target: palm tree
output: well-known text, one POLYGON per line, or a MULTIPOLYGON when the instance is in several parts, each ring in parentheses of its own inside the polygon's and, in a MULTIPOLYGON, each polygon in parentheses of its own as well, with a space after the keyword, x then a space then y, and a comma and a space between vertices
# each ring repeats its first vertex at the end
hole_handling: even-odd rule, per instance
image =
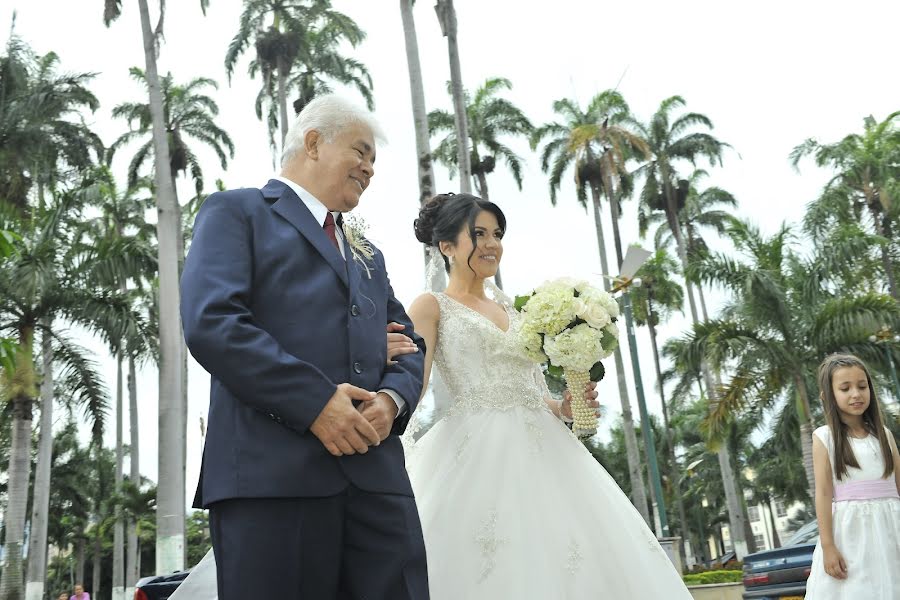
MULTIPOLYGON (((551 201, 555 206, 562 178, 570 166, 574 166, 577 200, 587 208, 587 190, 590 189, 601 267, 604 273, 610 273, 606 252, 606 246, 600 214, 601 206, 601 196, 607 188, 598 165, 599 150, 597 141, 607 115, 604 110, 616 101, 608 91, 593 98, 586 111, 582 110, 575 101, 565 99, 556 101, 553 106, 555 112, 565 119, 563 123, 555 122, 544 125, 535 130, 531 140, 531 148, 536 148, 544 139, 548 138, 541 153, 542 170, 550 175, 549 181, 551 201)), ((633 503, 647 522, 651 522, 647 508, 646 493, 641 476, 640 457, 632 414, 621 348, 617 347, 614 354, 625 435, 625 441, 633 503)), ((609 282, 604 279, 604 286, 609 289, 609 282)))
MULTIPOLYGON (((679 162, 687 162, 694 166, 698 158, 707 158, 711 165, 721 163, 723 150, 729 146, 706 132, 689 132, 694 127, 713 128, 712 122, 704 115, 697 113, 686 113, 672 120, 671 112, 686 105, 684 99, 679 96, 673 96, 663 101, 647 125, 637 125, 648 145, 652 158, 635 173, 645 178, 641 194, 641 212, 644 216, 656 211, 664 214, 674 239, 683 270, 687 273, 688 267, 687 246, 679 219, 679 215, 686 200, 686 193, 679 194, 679 185, 676 167, 679 162)), ((699 322, 691 283, 686 281, 692 318, 695 323, 699 322)))
POLYGON ((675 454, 674 438, 670 423, 660 362, 656 327, 661 323, 666 321, 676 312, 683 312, 684 290, 671 276, 679 272, 677 262, 664 249, 660 248, 640 269, 635 276, 641 277, 642 285, 631 289, 631 296, 635 323, 639 326, 647 326, 650 336, 661 403, 666 444, 666 455, 670 480, 672 485, 682 527, 683 542, 688 543, 687 527, 688 523, 681 491, 680 473, 675 454))
MULTIPOLYGON (((867 210, 876 233, 884 239, 891 240, 896 236, 895 229, 900 209, 893 201, 900 195, 900 128, 896 127, 900 111, 895 111, 879 123, 871 116, 864 118, 864 130, 862 134, 851 134, 835 144, 822 144, 814 139, 809 139, 794 149, 790 156, 795 169, 804 156, 813 155, 818 166, 831 168, 837 173, 826 185, 823 194, 826 198, 831 195, 842 197, 854 208, 859 219, 863 209, 867 210)), ((888 246, 883 244, 881 248, 882 265, 890 293, 895 299, 900 300, 894 261, 888 246)))
MULTIPOLYGON (((80 446, 78 438, 78 424, 72 417, 72 411, 77 407, 69 406, 69 419, 53 438, 53 461, 51 469, 51 492, 49 502, 49 514, 62 516, 49 521, 48 532, 48 540, 51 545, 62 550, 72 548, 74 582, 67 568, 66 583, 68 588, 76 581, 84 581, 84 569, 87 538, 86 531, 91 508, 93 476, 95 472, 88 449, 80 446)), ((51 567, 48 571, 47 589, 61 588, 62 581, 54 580, 51 567)))
POLYGON ((103 148, 99 137, 84 124, 80 114, 86 109, 94 113, 100 103, 87 87, 94 75, 88 73, 58 74, 59 58, 54 52, 39 57, 13 33, 7 41, 4 55, 0 57, 0 199, 22 211, 27 210, 30 193, 36 184, 40 195, 58 181, 61 169, 81 170, 90 167, 103 148))
MULTIPOLYGON (((465 93, 468 134, 471 143, 470 156, 471 171, 475 181, 478 195, 485 199, 489 199, 487 175, 493 172, 498 159, 504 160, 520 190, 522 189, 522 169, 521 158, 500 140, 500 136, 524 137, 529 139, 535 129, 522 111, 511 102, 496 95, 501 91, 512 89, 512 83, 506 78, 489 78, 477 89, 472 99, 465 93)), ((434 150, 435 159, 448 168, 453 177, 458 167, 455 117, 444 110, 435 110, 428 114, 429 131, 431 135, 447 133, 434 150)))
MULTIPOLYGON (((703 236, 703 229, 711 230, 722 236, 733 215, 729 209, 737 208, 737 201, 732 194, 721 188, 714 186, 699 190, 699 182, 709 175, 704 169, 695 169, 688 180, 679 180, 677 193, 680 197, 684 193, 684 201, 678 203, 681 208, 678 216, 685 238, 688 262, 695 261, 707 253, 708 245, 703 236)), ((642 204, 639 208, 639 230, 642 238, 650 228, 656 226, 654 240, 657 248, 667 248, 674 244, 675 239, 664 212, 654 211, 648 204, 642 204)), ((703 321, 709 320, 703 288, 696 280, 690 283, 696 287, 703 321)))
MULTIPOLYGON (((334 82, 355 88, 364 99, 369 110, 374 110, 373 82, 367 67, 361 62, 355 59, 341 56, 338 46, 344 36, 343 24, 336 25, 332 23, 324 26, 320 29, 313 29, 307 32, 303 50, 295 66, 296 72, 288 81, 288 88, 297 90, 298 97, 291 103, 295 114, 299 114, 307 104, 319 95, 332 93, 332 86, 328 79, 334 80, 334 82)), ((361 40, 365 35, 357 29, 355 35, 361 40)))
MULTIPOLYGON (((504 159, 521 191, 522 185, 521 158, 497 138, 501 135, 530 136, 534 127, 521 111, 508 100, 496 97, 496 93, 503 89, 511 89, 512 85, 508 79, 493 78, 487 80, 477 91, 471 103, 466 93, 466 110, 467 130, 471 144, 470 167, 476 182, 477 195, 489 201, 487 175, 493 172, 498 158, 504 159), (486 154, 481 156, 483 150, 486 154)), ((441 110, 435 110, 428 114, 429 134, 448 133, 433 151, 435 159, 449 168, 452 177, 458 167, 458 163, 455 116, 441 110)), ((502 278, 498 269, 494 281, 502 289, 502 278)), ((452 94, 452 83, 447 89, 452 94)))
POLYGON ((256 105, 258 118, 263 119, 263 104, 266 100, 270 106, 266 119, 271 136, 280 124, 282 142, 287 133, 289 124, 287 97, 290 78, 299 63, 311 68, 326 66, 327 72, 312 73, 310 81, 322 81, 323 74, 342 83, 358 84, 358 89, 365 89, 364 96, 370 100, 371 85, 368 79, 368 72, 358 63, 344 64, 336 49, 340 41, 347 41, 354 47, 364 39, 365 34, 351 18, 331 8, 331 0, 245 0, 238 31, 230 43, 225 59, 226 71, 230 80, 238 60, 252 42, 256 50, 256 55, 249 68, 251 78, 258 73, 262 74, 263 84, 256 105), (321 53, 311 61, 317 51, 321 53))
MULTIPOLYGON (((196 78, 184 85, 176 85, 170 72, 161 81, 165 125, 170 151, 170 168, 173 178, 180 173, 189 173, 194 182, 196 194, 200 195, 204 188, 203 170, 195 152, 189 144, 188 140, 199 142, 213 150, 219 159, 221 168, 227 169, 229 159, 234 157, 234 145, 227 132, 216 124, 219 110, 216 101, 205 92, 206 88, 219 89, 214 79, 196 78)), ((115 154, 120 148, 134 141, 144 141, 129 163, 127 184, 129 189, 137 187, 147 160, 153 157, 152 125, 149 104, 137 102, 128 102, 117 105, 112 112, 112 117, 125 119, 129 125, 129 131, 121 135, 110 147, 106 158, 111 163, 115 154)), ((129 70, 134 79, 146 86, 147 82, 145 72, 134 66, 129 70)))
MULTIPOLYGON (((107 340, 120 336, 139 336, 144 329, 143 319, 132 311, 127 301, 119 294, 93 288, 81 275, 79 264, 83 258, 78 247, 66 243, 84 216, 77 192, 70 191, 54 196, 46 208, 33 207, 21 228, 27 231, 18 254, 6 262, 0 272, 0 329, 16 334, 19 350, 16 355, 16 369, 6 378, 3 398, 11 407, 14 417, 14 437, 10 460, 10 478, 6 525, 7 558, 0 595, 4 600, 12 594, 21 593, 21 537, 24 529, 32 407, 36 397, 36 371, 32 356, 35 332, 45 336, 43 353, 46 382, 43 406, 45 418, 52 413, 52 390, 49 363, 59 365, 61 378, 78 378, 77 399, 94 418, 94 436, 100 436, 107 399, 106 393, 86 352, 49 324, 56 318, 81 326, 107 340), (48 350, 47 344, 51 339, 54 346, 48 350)), ((52 420, 41 432, 48 439, 41 447, 39 462, 50 461, 52 420)), ((32 536, 44 536, 41 545, 46 543, 46 520, 39 519, 41 527, 32 530, 32 536)), ((49 478, 49 469, 39 466, 38 475, 49 478)), ((35 509, 46 510, 46 500, 42 498, 35 509)), ((40 483, 39 491, 49 493, 49 484, 40 483)))
MULTIPOLYGON (((141 288, 146 288, 145 283, 155 278, 156 266, 152 243, 153 234, 143 217, 152 204, 150 200, 136 197, 141 190, 149 187, 149 180, 140 180, 141 187, 132 188, 123 194, 117 192, 113 178, 106 168, 98 173, 98 181, 91 191, 92 202, 100 211, 100 216, 87 223, 83 228, 84 244, 91 258, 85 262, 90 273, 90 279, 102 288, 117 290, 133 301, 141 298, 141 288), (132 282, 137 286, 137 290, 128 290, 132 282)), ((139 339, 113 339, 109 349, 116 358, 117 368, 116 395, 116 437, 115 492, 121 493, 123 478, 124 447, 123 438, 123 362, 128 361, 128 387, 131 416, 131 481, 140 481, 138 457, 137 392, 135 385, 135 360, 140 357, 150 355, 155 348, 149 348, 139 339)), ((115 507, 112 584, 114 596, 128 595, 127 589, 136 583, 137 535, 134 524, 128 522, 128 561, 126 567, 124 541, 126 526, 120 507, 115 507)))
MULTIPOLYGON (((7 549, 0 587, 0 599, 22 594, 22 543, 30 467, 30 428, 37 381, 32 353, 35 330, 43 330, 42 350, 41 423, 35 482, 28 583, 32 594, 42 594, 46 570, 46 546, 50 469, 52 454, 53 363, 54 355, 50 330, 59 289, 66 286, 64 271, 54 261, 61 251, 52 235, 61 213, 49 197, 82 172, 103 150, 98 137, 86 127, 80 115, 83 109, 95 110, 99 104, 87 87, 91 74, 57 74, 59 58, 53 53, 38 57, 13 34, 0 61, 0 169, 0 229, 12 228, 24 232, 15 255, 0 266, 3 289, 18 288, 0 304, 0 328, 15 333, 17 351, 11 360, 9 341, 4 340, 2 354, 5 367, 2 399, 12 407, 14 432, 11 448, 5 536, 7 549), (49 284, 49 288, 29 288, 37 280, 49 284), (32 278, 26 283, 15 280, 18 275, 32 278), (49 294, 49 306, 35 305, 48 299, 49 294), (49 225, 49 231, 34 228, 49 225)), ((85 385, 96 383, 96 377, 86 372, 85 385)), ((4 235, 4 251, 9 249, 10 236, 4 235)), ((92 386, 87 395, 102 391, 92 386)))
POLYGON ((469 138, 465 98, 460 65, 458 46, 456 12, 452 0, 436 0, 435 9, 442 31, 443 36, 447 38, 451 78, 451 95, 453 100, 457 146, 457 163, 460 175, 460 191, 464 193, 471 193, 471 184, 472 166, 467 145, 469 138))
MULTIPOLYGON (((648 144, 652 159, 637 170, 636 175, 643 176, 644 182, 640 197, 641 204, 647 206, 639 212, 660 211, 664 214, 675 241, 684 274, 689 274, 687 249, 678 216, 687 196, 685 186, 678 183, 677 165, 686 161, 695 167, 697 158, 705 158, 712 164, 721 163, 723 150, 729 146, 708 133, 690 130, 699 127, 711 130, 713 126, 711 120, 703 114, 690 112, 672 119, 671 112, 686 105, 685 100, 679 96, 672 96, 664 100, 646 125, 637 123, 637 127, 648 144)), ((727 499, 730 528, 734 536, 734 547, 740 559, 746 554, 747 540, 742 538, 745 526, 734 475, 731 471, 732 462, 726 445, 720 443, 718 456, 727 499)), ((701 369, 711 405, 716 403, 715 391, 717 387, 707 366, 703 362, 701 369)), ((695 325, 700 322, 690 279, 686 277, 685 282, 692 321, 695 325)))
MULTIPOLYGON (((159 493, 158 561, 157 572, 170 572, 184 568, 183 550, 185 489, 184 474, 186 424, 185 385, 181 372, 187 358, 180 326, 179 299, 179 252, 182 228, 170 163, 170 153, 165 123, 162 91, 157 68, 158 52, 163 33, 162 20, 164 1, 160 0, 160 20, 155 32, 151 27, 148 0, 138 0, 154 148, 155 174, 155 191, 157 212, 159 324, 159 446, 160 450, 159 469, 160 488, 159 493)), ((108 26, 120 15, 121 0, 104 0, 104 23, 108 26)), ((204 14, 209 0, 200 0, 204 14)))
MULTIPOLYGON (((791 251, 792 238, 790 230, 784 226, 773 236, 766 238, 756 228, 734 219, 727 232, 740 256, 711 254, 692 266, 694 276, 705 282, 719 284, 734 293, 734 300, 725 310, 722 318, 695 326, 694 331, 683 339, 679 360, 695 369, 704 356, 716 367, 733 364, 733 377, 723 386, 720 401, 711 413, 709 424, 714 431, 747 406, 764 410, 783 400, 797 407, 799 433, 809 492, 813 490, 812 446, 813 412, 810 390, 814 388, 815 370, 823 355, 838 351, 849 351, 876 364, 881 350, 867 338, 878 323, 893 322, 900 314, 900 307, 892 298, 873 292, 851 293, 852 287, 834 285, 836 279, 827 271, 829 261, 817 255, 804 262, 791 251)), ((848 247, 828 249, 840 257, 851 256, 860 242, 854 239, 848 247)))

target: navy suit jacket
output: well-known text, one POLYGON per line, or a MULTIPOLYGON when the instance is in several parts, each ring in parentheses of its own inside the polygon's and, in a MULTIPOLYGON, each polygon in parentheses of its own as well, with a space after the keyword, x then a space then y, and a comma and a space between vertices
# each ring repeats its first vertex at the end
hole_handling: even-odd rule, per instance
POLYGON ((378 249, 369 264, 370 277, 345 246, 346 262, 304 204, 287 185, 272 179, 262 190, 250 188, 214 193, 204 202, 196 218, 192 244, 184 266, 181 284, 181 312, 186 342, 193 356, 211 375, 209 420, 195 507, 206 507, 217 501, 236 498, 323 497, 341 492, 350 483, 368 492, 412 495, 399 438, 421 394, 425 342, 413 333, 411 321, 392 292, 382 255, 378 249), (408 404, 387 439, 365 454, 333 457, 308 429, 340 384, 346 382, 371 391, 391 388, 408 404), (406 325, 405 334, 413 338, 421 352, 400 357, 396 365, 386 367, 386 326, 391 320, 406 325))

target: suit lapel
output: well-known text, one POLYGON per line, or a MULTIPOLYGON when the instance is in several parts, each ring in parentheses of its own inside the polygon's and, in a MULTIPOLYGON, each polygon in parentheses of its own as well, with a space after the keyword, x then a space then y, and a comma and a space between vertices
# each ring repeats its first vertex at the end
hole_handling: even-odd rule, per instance
POLYGON ((271 208, 299 231, 314 247, 339 276, 345 285, 350 286, 348 279, 347 263, 325 233, 321 224, 316 221, 312 214, 302 201, 287 185, 275 180, 271 180, 262 190, 263 195, 268 198, 278 198, 271 208))

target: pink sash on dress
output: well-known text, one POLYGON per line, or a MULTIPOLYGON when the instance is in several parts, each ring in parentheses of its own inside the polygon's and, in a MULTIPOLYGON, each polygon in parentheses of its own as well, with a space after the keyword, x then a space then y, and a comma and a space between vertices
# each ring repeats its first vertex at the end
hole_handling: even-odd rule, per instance
POLYGON ((836 485, 834 491, 834 502, 840 502, 854 500, 868 500, 884 498, 900 498, 894 478, 886 479, 858 481, 851 482, 836 485))

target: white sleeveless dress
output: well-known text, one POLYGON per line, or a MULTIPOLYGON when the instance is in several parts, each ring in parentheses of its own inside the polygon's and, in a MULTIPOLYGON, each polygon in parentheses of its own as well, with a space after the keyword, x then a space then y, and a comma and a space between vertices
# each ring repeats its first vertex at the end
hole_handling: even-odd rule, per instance
MULTIPOLYGON (((835 501, 833 505, 833 532, 835 544, 847 563, 848 577, 842 581, 825 573, 822 547, 818 544, 814 552, 811 573, 807 585, 806 600, 900 600, 900 497, 889 497, 876 499, 835 501)), ((833 476, 834 448, 832 433, 827 425, 815 430, 814 435, 818 437, 828 451, 834 486, 864 482, 887 482, 875 485, 896 486, 893 474, 887 481, 882 478, 885 465, 878 439, 873 434, 863 439, 850 438, 854 454, 861 468, 848 468, 849 474, 839 481, 833 476)))
POLYGON ((484 600, 645 599, 686 600, 692 598, 666 554, 619 486, 545 404, 546 386, 536 365, 520 354, 516 343, 517 313, 506 304, 511 326, 506 333, 483 315, 443 294, 435 294, 441 310, 434 361, 453 399, 448 411, 420 438, 411 444, 416 428, 416 415, 406 435, 407 467, 414 488, 426 544, 431 600, 484 600))

